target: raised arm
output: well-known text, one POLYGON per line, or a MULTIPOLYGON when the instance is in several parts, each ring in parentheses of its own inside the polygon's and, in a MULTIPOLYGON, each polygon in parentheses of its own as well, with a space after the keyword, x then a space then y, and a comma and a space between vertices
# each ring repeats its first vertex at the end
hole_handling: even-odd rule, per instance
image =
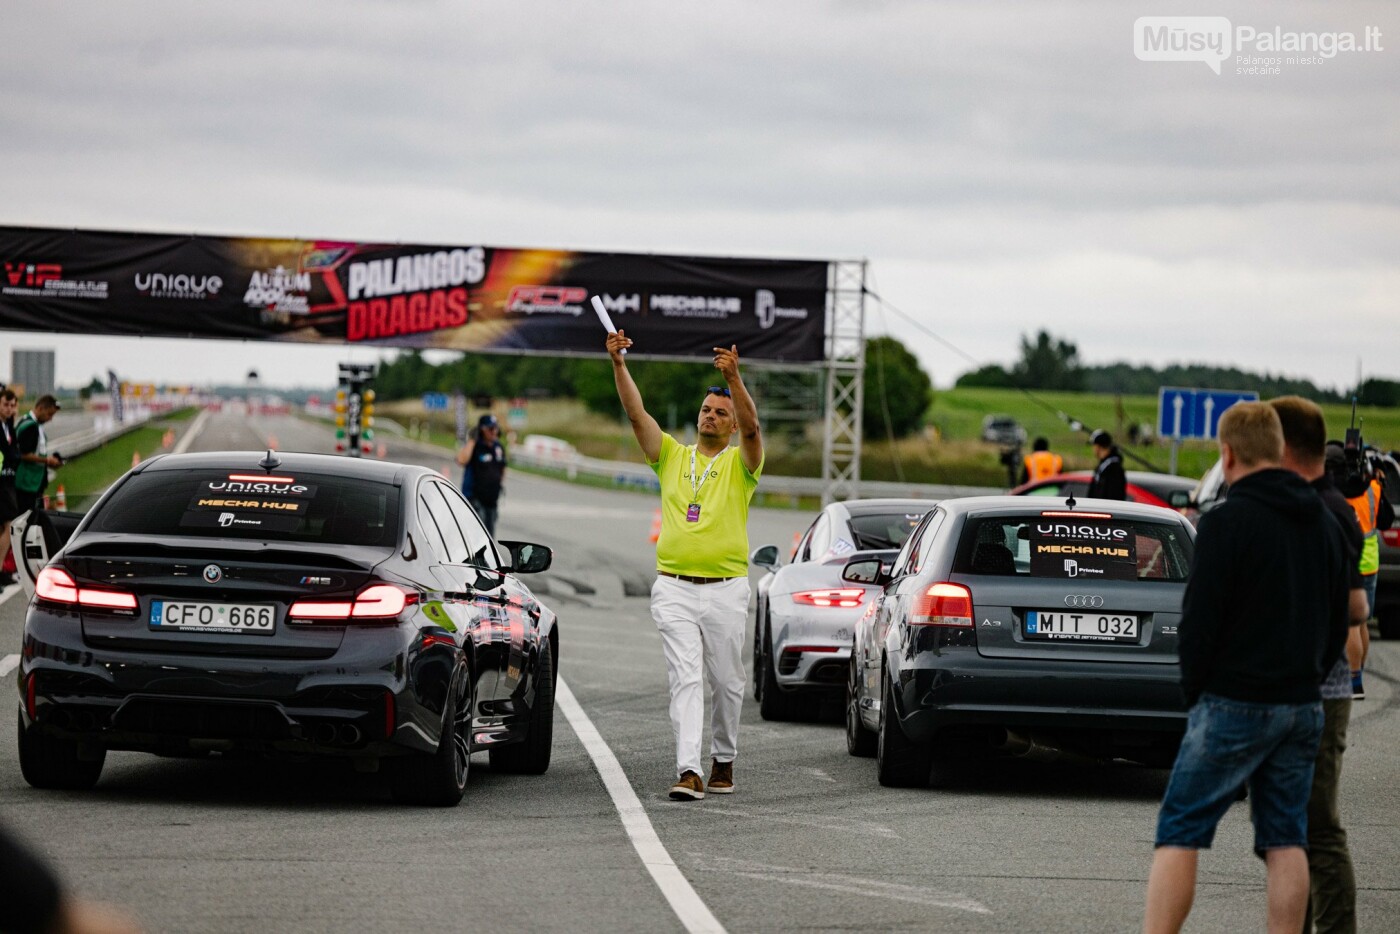
POLYGON ((739 356, 736 344, 729 348, 713 348, 715 353, 714 364, 722 373, 731 393, 739 430, 741 456, 750 473, 757 471, 763 463, 763 448, 760 428, 755 403, 746 388, 739 371, 739 356))
POLYGON ((606 346, 612 362, 615 381, 619 397, 641 448, 648 463, 654 463, 659 459, 662 445, 662 432, 656 420, 646 411, 640 393, 627 368, 622 351, 632 346, 633 342, 622 330, 608 335, 606 346))

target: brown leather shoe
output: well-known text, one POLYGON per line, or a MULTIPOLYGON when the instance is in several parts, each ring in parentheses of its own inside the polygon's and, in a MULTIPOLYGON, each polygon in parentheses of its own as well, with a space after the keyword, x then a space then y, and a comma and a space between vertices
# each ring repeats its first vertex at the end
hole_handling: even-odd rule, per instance
POLYGON ((712 769, 707 786, 707 792, 719 794, 729 794, 735 792, 735 785, 733 779, 733 763, 712 760, 712 769))
POLYGON ((683 801, 704 799, 705 794, 704 787, 699 775, 692 771, 686 771, 669 790, 669 797, 673 800, 683 801))

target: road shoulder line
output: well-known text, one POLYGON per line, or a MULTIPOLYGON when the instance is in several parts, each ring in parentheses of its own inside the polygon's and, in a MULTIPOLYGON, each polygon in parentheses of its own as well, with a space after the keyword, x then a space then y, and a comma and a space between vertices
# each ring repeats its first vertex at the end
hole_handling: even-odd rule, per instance
POLYGON ((556 685, 556 701, 593 762, 609 793, 632 845, 664 897, 687 931, 693 934, 723 934, 725 929, 700 898, 678 867, 660 840, 618 761, 561 677, 556 685))

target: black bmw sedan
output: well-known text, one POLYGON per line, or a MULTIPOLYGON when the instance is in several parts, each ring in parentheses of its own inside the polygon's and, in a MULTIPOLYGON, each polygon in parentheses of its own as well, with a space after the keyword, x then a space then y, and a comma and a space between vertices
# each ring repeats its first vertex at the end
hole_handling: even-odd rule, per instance
POLYGON ((1091 499, 1056 501, 1003 496, 945 500, 925 517, 888 568, 873 559, 852 560, 843 573, 847 582, 883 584, 883 591, 856 627, 847 688, 847 749, 852 755, 877 757, 880 783, 898 786, 948 782, 968 760, 1005 756, 1107 761, 1123 758, 1154 766, 1170 766, 1187 724, 1177 654, 1181 604, 1194 547, 1194 529, 1181 514, 1159 507, 1091 499))
POLYGON ((135 750, 179 757, 215 753, 348 756, 361 771, 386 771, 397 800, 450 807, 462 799, 473 751, 488 750, 493 770, 539 774, 550 762, 558 638, 556 618, 515 575, 545 570, 553 559, 548 547, 529 543, 493 541, 459 491, 428 468, 326 455, 224 452, 157 457, 130 471, 105 494, 37 574, 25 625, 19 681, 19 757, 25 779, 35 787, 83 789, 98 782, 107 750, 135 750))

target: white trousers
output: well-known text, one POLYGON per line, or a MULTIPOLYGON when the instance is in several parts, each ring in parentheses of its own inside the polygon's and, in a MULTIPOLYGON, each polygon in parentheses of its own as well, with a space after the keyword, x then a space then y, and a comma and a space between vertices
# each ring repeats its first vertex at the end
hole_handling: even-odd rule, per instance
POLYGON ((651 612, 662 639, 670 690, 669 712, 676 741, 676 776, 690 770, 704 777, 701 757, 703 706, 702 673, 707 673, 712 695, 711 757, 725 763, 737 757, 738 731, 745 684, 743 657, 744 630, 751 587, 747 576, 719 583, 696 584, 659 574, 652 589, 651 612))

